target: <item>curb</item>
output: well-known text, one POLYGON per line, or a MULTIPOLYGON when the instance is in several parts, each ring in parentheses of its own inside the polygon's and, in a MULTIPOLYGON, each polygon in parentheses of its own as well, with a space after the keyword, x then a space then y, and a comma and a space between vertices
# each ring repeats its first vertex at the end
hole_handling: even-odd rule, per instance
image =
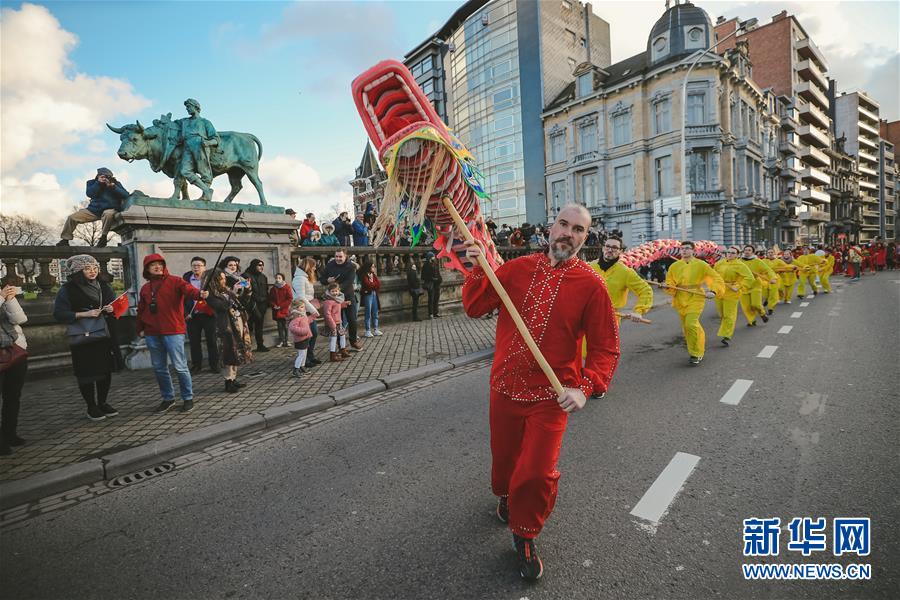
POLYGON ((23 479, 0 484, 0 510, 4 510, 78 487, 110 480, 118 476, 156 465, 163 461, 214 445, 221 442, 274 427, 290 421, 371 395, 488 358, 494 355, 493 347, 445 361, 432 363, 341 389, 326 395, 318 395, 256 413, 240 416, 232 419, 100 457, 73 464, 23 479))

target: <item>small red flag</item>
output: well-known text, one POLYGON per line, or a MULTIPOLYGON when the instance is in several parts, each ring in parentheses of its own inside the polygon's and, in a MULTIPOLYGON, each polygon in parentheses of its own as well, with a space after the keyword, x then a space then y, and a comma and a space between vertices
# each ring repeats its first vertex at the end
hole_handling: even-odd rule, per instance
POLYGON ((111 302, 110 304, 113 308, 113 314, 116 319, 120 318, 123 315, 128 311, 129 305, 128 296, 127 298, 127 292, 121 295, 111 302))

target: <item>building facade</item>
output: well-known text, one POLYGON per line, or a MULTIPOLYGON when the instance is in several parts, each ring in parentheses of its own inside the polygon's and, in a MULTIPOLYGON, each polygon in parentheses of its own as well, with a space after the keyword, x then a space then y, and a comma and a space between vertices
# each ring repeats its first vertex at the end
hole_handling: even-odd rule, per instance
POLYGON ((834 147, 826 151, 830 159, 830 165, 825 170, 831 181, 827 189, 831 197, 830 208, 830 221, 827 226, 826 241, 831 244, 850 243, 859 243, 863 220, 859 183, 860 175, 857 165, 857 158, 844 150, 845 138, 839 137, 835 139, 834 147))
MULTIPOLYGON (((894 155, 896 148, 900 147, 900 120, 890 122, 882 120, 879 127, 881 138, 890 143, 891 148, 885 147, 885 160, 893 163, 893 174, 887 180, 893 184, 893 198, 891 206, 885 205, 886 240, 896 239, 898 234, 896 223, 896 216, 900 208, 900 164, 895 160, 894 155), (887 237, 891 230, 894 238, 887 237)), ((889 184, 885 187, 890 189, 889 184)))
POLYGON ((860 196, 862 204, 862 221, 859 242, 867 242, 884 235, 882 204, 880 196, 880 186, 882 178, 881 167, 879 124, 879 104, 863 91, 839 94, 834 98, 835 132, 837 136, 845 138, 844 148, 847 153, 856 157, 858 161, 860 196))
POLYGON ((386 173, 381 169, 377 158, 370 144, 367 142, 361 161, 355 172, 355 178, 349 182, 353 189, 353 209, 356 214, 365 214, 367 206, 370 205, 378 213, 384 194, 387 178, 386 173))
MULTIPOLYGON (((728 40, 723 39, 736 30, 738 20, 720 18, 716 26, 717 37, 724 40, 717 50, 723 52, 741 42, 748 43, 750 58, 753 64, 753 79, 764 88, 769 88, 778 96, 788 99, 799 126, 789 136, 797 145, 799 152, 799 179, 790 183, 788 197, 797 197, 802 204, 799 218, 801 225, 795 233, 797 242, 814 243, 824 241, 826 223, 830 217, 830 196, 826 189, 831 180, 823 169, 831 164, 826 150, 832 148, 833 140, 828 93, 827 64, 824 56, 794 16, 783 11, 773 17, 770 23, 753 28, 728 40)), ((788 232, 783 239, 791 240, 788 232)))
POLYGON ((473 154, 485 180, 485 188, 492 199, 483 203, 483 212, 497 222, 517 225, 524 222, 539 223, 545 219, 543 136, 541 113, 543 106, 566 86, 576 65, 586 61, 608 66, 610 59, 609 24, 593 14, 592 6, 576 0, 549 0, 541 2, 517 2, 513 0, 469 0, 431 37, 406 55, 405 62, 448 125, 473 154))
POLYGON ((761 89, 751 80, 752 65, 744 43, 722 56, 708 53, 691 72, 686 89, 686 104, 682 106, 681 89, 694 54, 712 45, 714 29, 707 13, 687 2, 669 7, 650 31, 646 51, 605 68, 585 62, 576 69, 573 80, 544 110, 546 169, 547 221, 552 220, 560 207, 572 201, 587 206, 597 224, 608 230, 619 229, 627 245, 636 245, 652 239, 680 237, 681 218, 686 218, 690 238, 707 239, 726 244, 775 241, 773 236, 797 223, 785 218, 791 208, 783 199, 784 181, 779 172, 789 164, 781 154, 783 136, 778 97, 761 89), (688 215, 681 215, 681 177, 687 176, 688 215), (686 161, 682 161, 681 130, 683 119, 686 125, 686 161))

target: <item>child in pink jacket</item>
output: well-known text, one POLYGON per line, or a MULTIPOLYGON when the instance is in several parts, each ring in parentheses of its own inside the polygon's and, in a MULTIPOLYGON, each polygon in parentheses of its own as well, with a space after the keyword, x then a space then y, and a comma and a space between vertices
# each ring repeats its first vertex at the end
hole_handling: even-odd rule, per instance
POLYGON ((298 352, 292 372, 293 377, 299 377, 308 371, 304 367, 308 350, 309 340, 313 337, 310 326, 310 319, 314 318, 307 315, 305 304, 305 299, 299 298, 292 301, 290 307, 290 316, 291 320, 288 327, 294 343, 294 347, 298 352))
POLYGON ((350 302, 345 300, 338 283, 335 282, 327 286, 323 303, 323 312, 326 328, 325 335, 329 338, 330 362, 340 362, 351 357, 347 348, 346 331, 342 324, 341 309, 350 306, 350 302))

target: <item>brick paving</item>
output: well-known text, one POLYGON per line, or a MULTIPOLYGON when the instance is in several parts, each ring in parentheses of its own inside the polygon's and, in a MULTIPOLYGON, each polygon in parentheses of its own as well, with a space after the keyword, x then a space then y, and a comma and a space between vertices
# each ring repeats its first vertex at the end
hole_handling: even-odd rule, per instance
POLYGON ((327 363, 327 343, 318 342, 317 357, 326 361, 299 380, 289 376, 295 353, 292 349, 273 349, 267 353, 255 355, 255 362, 239 369, 239 377, 246 385, 239 394, 225 394, 222 376, 204 371, 194 377, 195 411, 184 416, 174 408, 162 416, 153 413, 161 398, 152 370, 126 371, 114 375, 109 401, 120 414, 99 423, 86 419, 85 406, 72 376, 40 378, 26 383, 23 393, 19 432, 29 442, 9 456, 0 457, 0 481, 20 479, 67 465, 129 448, 272 407, 327 393, 430 363, 450 359, 490 347, 494 343, 495 319, 470 319, 461 314, 415 323, 403 323, 384 326, 382 337, 364 339, 365 350, 353 354, 353 359, 340 363, 327 363))

